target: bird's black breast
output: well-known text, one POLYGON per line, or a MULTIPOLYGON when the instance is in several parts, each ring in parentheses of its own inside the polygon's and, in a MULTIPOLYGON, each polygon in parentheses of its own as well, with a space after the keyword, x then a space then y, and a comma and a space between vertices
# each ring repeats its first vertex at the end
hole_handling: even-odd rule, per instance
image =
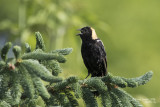
POLYGON ((105 52, 103 44, 101 40, 97 39, 98 40, 95 40, 91 42, 86 42, 82 43, 81 51, 83 60, 85 64, 86 68, 87 66, 88 72, 89 72, 93 75, 91 76, 102 76, 106 71, 104 63, 105 64, 104 60, 105 62, 106 60, 106 52, 105 52))

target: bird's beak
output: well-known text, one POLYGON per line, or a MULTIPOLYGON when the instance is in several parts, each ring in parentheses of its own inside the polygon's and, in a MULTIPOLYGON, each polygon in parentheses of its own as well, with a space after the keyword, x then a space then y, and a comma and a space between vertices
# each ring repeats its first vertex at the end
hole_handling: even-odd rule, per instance
POLYGON ((82 33, 78 33, 78 34, 75 35, 78 36, 82 35, 82 33))
MULTIPOLYGON (((81 32, 77 34, 75 35, 78 36, 82 35, 82 33, 81 32)), ((77 29, 77 31, 82 31, 80 30, 82 29, 77 29)))

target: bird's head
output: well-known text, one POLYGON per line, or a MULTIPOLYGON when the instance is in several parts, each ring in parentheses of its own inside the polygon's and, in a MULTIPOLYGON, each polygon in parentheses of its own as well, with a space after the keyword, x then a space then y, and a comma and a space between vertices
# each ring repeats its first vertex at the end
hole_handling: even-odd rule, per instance
POLYGON ((82 40, 82 41, 86 41, 98 39, 98 38, 94 29, 91 27, 85 26, 87 27, 84 27, 80 29, 77 29, 81 32, 76 35, 79 36, 80 36, 82 40))

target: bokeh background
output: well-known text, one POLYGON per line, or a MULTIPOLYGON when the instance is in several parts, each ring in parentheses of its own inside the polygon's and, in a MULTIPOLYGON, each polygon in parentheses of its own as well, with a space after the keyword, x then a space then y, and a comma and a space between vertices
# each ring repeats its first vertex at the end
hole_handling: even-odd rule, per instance
MULTIPOLYGON (((34 50, 35 40, 34 32, 40 31, 44 38, 47 49, 47 51, 64 48, 71 47, 73 48, 73 52, 67 57, 68 61, 64 64, 60 65, 63 67, 63 73, 60 74, 61 77, 66 78, 72 75, 76 75, 81 79, 85 78, 87 74, 87 70, 84 65, 82 60, 80 51, 81 47, 81 42, 80 38, 75 36, 77 32, 76 29, 86 26, 91 26, 96 29, 97 34, 104 44, 107 53, 108 65, 108 71, 115 75, 129 78, 134 77, 140 76, 149 71, 153 71, 154 73, 152 80, 147 84, 134 89, 130 88, 124 89, 136 98, 140 100, 144 107, 159 107, 160 103, 160 35, 160 0, 0 0, 0 48, 8 41, 12 41, 16 45, 21 45, 23 48, 25 42, 29 43, 34 50)), ((13 57, 12 53, 9 53, 10 57, 13 57)))

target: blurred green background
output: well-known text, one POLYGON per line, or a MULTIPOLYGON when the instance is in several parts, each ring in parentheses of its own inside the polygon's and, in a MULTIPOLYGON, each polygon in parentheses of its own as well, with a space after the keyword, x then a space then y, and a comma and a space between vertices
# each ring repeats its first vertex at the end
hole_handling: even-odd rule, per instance
MULTIPOLYGON (((80 38, 75 36, 77 32, 76 29, 86 26, 91 26, 96 29, 97 34, 104 44, 106 49, 108 62, 108 71, 115 75, 121 76, 129 78, 139 76, 149 71, 153 71, 154 73, 152 80, 146 85, 133 89, 130 88, 124 89, 128 92, 143 103, 144 107, 159 107, 160 103, 160 87, 159 83, 160 79, 160 15, 160 1, 158 0, 90 0, 0 0, 0 49, 6 41, 12 41, 15 45, 19 45, 24 46, 24 42, 28 42, 34 50, 35 40, 34 32, 40 31, 44 38, 48 52, 49 50, 71 47, 73 48, 73 52, 67 57, 68 61, 64 64, 61 64, 64 72, 59 75, 65 78, 74 75, 78 76, 80 79, 84 79, 87 74, 87 70, 84 65, 82 60, 80 51, 81 47, 81 42, 80 38)), ((12 55, 10 53, 10 58, 12 55)))

